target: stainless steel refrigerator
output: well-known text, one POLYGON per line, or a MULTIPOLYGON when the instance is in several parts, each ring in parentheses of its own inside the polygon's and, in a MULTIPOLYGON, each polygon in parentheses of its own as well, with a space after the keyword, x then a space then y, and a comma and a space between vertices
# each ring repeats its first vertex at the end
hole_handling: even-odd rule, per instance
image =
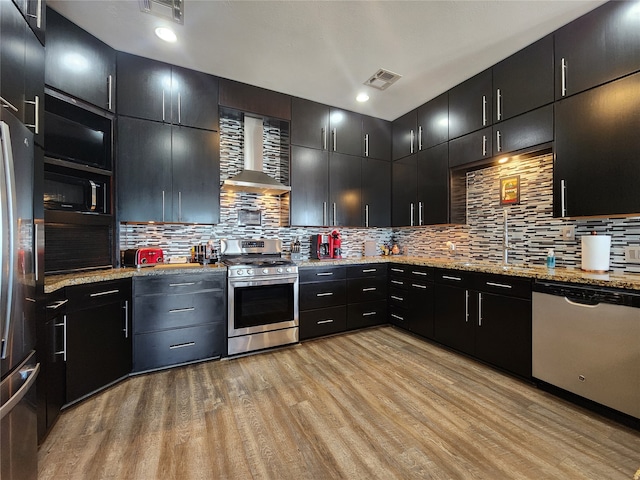
POLYGON ((34 178, 34 149, 32 133, 8 112, 1 110, 0 116, 0 249, 2 253, 0 262, 0 367, 1 371, 0 400, 0 480, 37 479, 37 424, 35 382, 40 366, 36 363, 35 350, 35 322, 36 308, 35 297, 37 262, 34 252, 33 186, 34 178))

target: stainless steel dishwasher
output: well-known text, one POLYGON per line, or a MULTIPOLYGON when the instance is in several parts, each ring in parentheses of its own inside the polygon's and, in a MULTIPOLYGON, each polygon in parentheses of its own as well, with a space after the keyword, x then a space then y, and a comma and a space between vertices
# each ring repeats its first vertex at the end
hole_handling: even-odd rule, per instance
POLYGON ((540 281, 535 283, 533 289, 532 371, 535 378, 640 419, 640 294, 607 288, 571 285, 540 281))

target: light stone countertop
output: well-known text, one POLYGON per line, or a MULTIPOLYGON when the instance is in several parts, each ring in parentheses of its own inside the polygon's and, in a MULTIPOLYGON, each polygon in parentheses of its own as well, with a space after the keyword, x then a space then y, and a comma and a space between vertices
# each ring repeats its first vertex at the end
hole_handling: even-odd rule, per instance
MULTIPOLYGON (((500 264, 469 261, 461 259, 433 258, 393 255, 385 256, 350 258, 335 260, 302 260, 295 262, 300 268, 327 265, 342 266, 371 263, 399 263, 474 272, 506 275, 536 279, 633 290, 640 290, 640 274, 608 273, 603 274, 584 272, 577 268, 558 267, 551 269, 541 265, 510 265, 505 268, 500 264)), ((118 268, 47 276, 45 280, 45 293, 50 293, 64 287, 133 277, 204 272, 225 272, 227 267, 218 263, 204 266, 199 264, 174 264, 137 268, 118 268)))

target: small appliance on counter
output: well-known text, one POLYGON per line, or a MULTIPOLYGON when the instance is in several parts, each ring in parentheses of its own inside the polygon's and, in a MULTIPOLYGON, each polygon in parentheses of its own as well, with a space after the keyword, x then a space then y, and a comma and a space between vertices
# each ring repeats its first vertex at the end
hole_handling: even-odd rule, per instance
POLYGON ((218 251, 215 247, 213 241, 210 241, 205 244, 199 244, 191 246, 191 252, 190 263, 199 263, 203 265, 206 265, 210 263, 216 263, 218 260, 218 251))
POLYGON ((157 264, 162 264, 164 261, 163 249, 155 247, 141 247, 143 248, 129 249, 121 251, 121 262, 122 266, 136 267, 149 266, 153 266, 157 264))
POLYGON ((331 236, 324 234, 311 235, 310 258, 315 259, 328 259, 332 258, 331 253, 332 253, 331 242, 331 236))
POLYGON ((332 230, 330 237, 330 254, 331 258, 336 259, 342 259, 341 235, 338 230, 332 230))

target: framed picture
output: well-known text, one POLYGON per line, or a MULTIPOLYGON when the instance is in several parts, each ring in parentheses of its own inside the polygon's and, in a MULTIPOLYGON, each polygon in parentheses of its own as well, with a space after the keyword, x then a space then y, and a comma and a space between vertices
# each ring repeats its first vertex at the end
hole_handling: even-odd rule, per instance
POLYGON ((520 203, 520 175, 513 175, 515 176, 504 177, 500 179, 500 205, 514 205, 520 203))

